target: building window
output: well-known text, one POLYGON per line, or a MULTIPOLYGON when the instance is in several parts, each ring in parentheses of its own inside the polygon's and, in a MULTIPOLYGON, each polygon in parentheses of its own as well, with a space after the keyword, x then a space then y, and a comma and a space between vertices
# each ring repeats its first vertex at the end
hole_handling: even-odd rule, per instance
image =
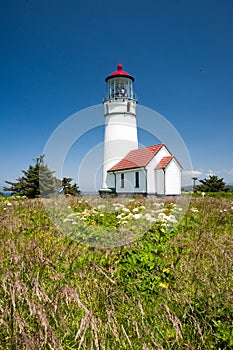
POLYGON ((124 179, 125 181, 124 177, 124 173, 122 173, 121 176, 121 188, 124 188, 124 179))
POLYGON ((139 188, 139 172, 135 172, 135 188, 139 188))
POLYGON ((127 105, 127 112, 130 112, 130 102, 128 102, 127 105))

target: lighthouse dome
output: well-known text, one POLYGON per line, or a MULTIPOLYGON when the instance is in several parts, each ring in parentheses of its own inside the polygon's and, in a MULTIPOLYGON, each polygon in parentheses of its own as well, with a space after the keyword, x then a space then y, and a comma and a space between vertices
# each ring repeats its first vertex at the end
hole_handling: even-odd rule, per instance
POLYGON ((126 77, 132 80, 133 81, 135 80, 133 76, 132 76, 127 72, 123 71, 123 69, 121 68, 123 68, 122 64, 118 64, 117 69, 117 70, 113 72, 107 77, 106 77, 105 81, 107 82, 110 79, 116 77, 126 77))

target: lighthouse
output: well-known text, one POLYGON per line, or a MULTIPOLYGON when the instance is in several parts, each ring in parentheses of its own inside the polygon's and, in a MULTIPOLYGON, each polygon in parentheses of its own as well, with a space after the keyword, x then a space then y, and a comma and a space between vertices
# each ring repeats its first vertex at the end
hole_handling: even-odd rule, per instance
POLYGON ((104 138, 104 150, 103 171, 102 186, 100 193, 114 192, 116 188, 115 177, 113 173, 107 172, 111 168, 128 154, 132 150, 138 149, 138 141, 136 115, 136 110, 137 100, 134 91, 134 77, 124 71, 122 65, 118 63, 117 70, 107 76, 105 80, 106 84, 106 93, 103 104, 104 104, 105 131, 104 138))

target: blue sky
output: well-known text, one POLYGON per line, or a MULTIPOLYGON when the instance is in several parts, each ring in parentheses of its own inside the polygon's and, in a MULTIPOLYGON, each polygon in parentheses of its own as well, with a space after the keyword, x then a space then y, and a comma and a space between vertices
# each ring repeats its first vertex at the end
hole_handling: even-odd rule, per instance
MULTIPOLYGON (((22 169, 27 169, 33 158, 37 157, 42 153, 46 143, 53 131, 69 116, 87 107, 101 103, 105 92, 105 77, 116 69, 117 63, 122 63, 124 69, 135 77, 135 88, 140 104, 157 111, 170 121, 181 135, 189 151, 194 169, 201 178, 212 172, 223 178, 228 183, 233 183, 233 97, 233 2, 229 0, 218 1, 214 0, 160 0, 109 1, 79 0, 0 0, 0 40, 1 44, 0 67, 1 72, 0 89, 1 101, 0 105, 1 129, 0 145, 1 153, 0 186, 4 185, 4 180, 13 180, 20 176, 22 169)), ((94 133, 89 133, 74 149, 78 154, 67 160, 71 167, 67 169, 65 175, 76 177, 78 167, 88 150, 103 139, 103 129, 97 127, 94 133)), ((139 134, 142 145, 150 145, 152 140, 146 132, 139 134)), ((80 123, 86 123, 85 117, 80 123)))

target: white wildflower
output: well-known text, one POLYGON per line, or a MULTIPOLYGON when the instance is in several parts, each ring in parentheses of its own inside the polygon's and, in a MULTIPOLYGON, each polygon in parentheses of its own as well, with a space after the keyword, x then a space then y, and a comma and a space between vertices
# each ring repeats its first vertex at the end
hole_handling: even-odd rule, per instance
POLYGON ((195 212, 199 212, 200 211, 196 208, 191 208, 190 210, 195 213, 195 212))
POLYGON ((63 220, 63 223, 72 221, 72 219, 66 218, 63 220))
POLYGON ((145 219, 150 222, 155 222, 156 220, 156 219, 152 217, 149 213, 146 213, 145 215, 145 219))
POLYGON ((100 217, 103 217, 105 215, 102 213, 101 212, 100 217))
POLYGON ((137 220, 141 218, 142 216, 142 214, 138 213, 140 214, 134 214, 133 216, 135 220, 137 220))
POLYGON ((103 204, 99 205, 97 207, 98 210, 102 210, 105 209, 105 205, 103 204))
POLYGON ((138 212, 139 210, 137 207, 133 209, 133 212, 138 212))
POLYGON ((166 217, 166 213, 165 215, 162 211, 160 214, 159 212, 158 219, 160 220, 164 220, 166 217))
POLYGON ((174 215, 170 215, 169 217, 168 215, 169 221, 169 222, 173 223, 177 223, 178 222, 175 217, 174 215))
POLYGON ((131 211, 127 208, 123 207, 122 210, 124 212, 129 212, 131 211))
POLYGON ((114 203, 113 206, 118 207, 122 207, 124 206, 120 203, 114 203))

